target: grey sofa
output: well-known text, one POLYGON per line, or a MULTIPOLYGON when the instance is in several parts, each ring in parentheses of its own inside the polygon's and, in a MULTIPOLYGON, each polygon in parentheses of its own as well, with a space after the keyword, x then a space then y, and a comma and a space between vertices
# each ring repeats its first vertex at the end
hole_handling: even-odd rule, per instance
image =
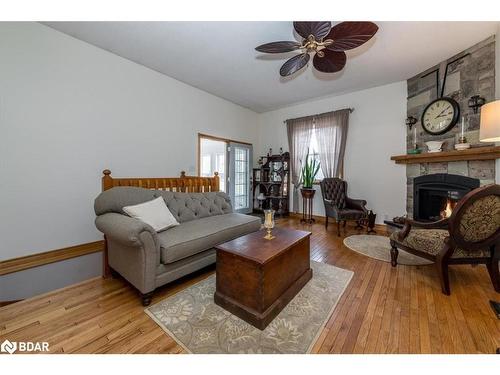
POLYGON ((105 234, 108 250, 108 261, 113 273, 118 273, 138 289, 141 294, 143 305, 149 306, 153 292, 156 288, 215 262, 216 258, 214 246, 221 243, 255 231, 259 230, 261 223, 259 218, 233 212, 229 196, 222 192, 194 193, 173 192, 132 187, 115 187, 100 194, 95 200, 94 208, 97 216, 95 223, 98 229, 105 234), (125 215, 122 210, 123 206, 133 205, 149 201, 160 196, 163 197, 169 209, 180 225, 158 233, 149 225, 139 220, 125 215))

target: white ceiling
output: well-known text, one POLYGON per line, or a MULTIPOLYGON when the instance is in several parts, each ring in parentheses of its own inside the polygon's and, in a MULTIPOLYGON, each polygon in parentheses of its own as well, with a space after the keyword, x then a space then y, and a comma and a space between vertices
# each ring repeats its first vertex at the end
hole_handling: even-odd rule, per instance
POLYGON ((375 37, 365 45, 349 52, 347 64, 343 71, 333 74, 318 73, 311 65, 289 78, 284 79, 279 76, 279 69, 286 59, 295 54, 266 55, 256 52, 253 48, 264 43, 281 40, 294 40, 292 22, 46 22, 48 26, 165 74, 193 86, 258 112, 263 112, 314 98, 341 94, 404 80, 494 34, 498 26, 498 22, 377 22, 379 30, 375 37))

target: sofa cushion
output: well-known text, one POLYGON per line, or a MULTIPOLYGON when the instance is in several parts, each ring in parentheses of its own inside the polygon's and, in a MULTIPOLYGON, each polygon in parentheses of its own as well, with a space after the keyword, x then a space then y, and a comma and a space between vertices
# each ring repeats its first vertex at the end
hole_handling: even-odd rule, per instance
POLYGON ((158 234, 161 251, 161 263, 168 264, 212 248, 218 244, 225 242, 260 229, 261 223, 260 219, 252 216, 235 213, 207 217, 196 220, 189 221, 158 234))
POLYGON ((166 205, 164 200, 161 196, 150 201, 136 205, 122 207, 124 212, 131 217, 138 219, 152 226, 157 232, 179 225, 166 205))

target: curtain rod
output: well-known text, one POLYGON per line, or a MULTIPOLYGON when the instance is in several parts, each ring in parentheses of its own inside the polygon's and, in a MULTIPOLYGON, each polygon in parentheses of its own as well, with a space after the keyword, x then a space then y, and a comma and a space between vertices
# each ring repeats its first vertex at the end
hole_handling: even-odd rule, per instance
MULTIPOLYGON (((330 111, 328 112, 321 113, 319 114, 306 116, 290 119, 284 120, 283 123, 286 123, 287 121, 301 119, 310 117, 314 117, 323 115, 334 112, 336 111, 330 111)), ((354 112, 354 108, 348 108, 350 113, 354 112)))

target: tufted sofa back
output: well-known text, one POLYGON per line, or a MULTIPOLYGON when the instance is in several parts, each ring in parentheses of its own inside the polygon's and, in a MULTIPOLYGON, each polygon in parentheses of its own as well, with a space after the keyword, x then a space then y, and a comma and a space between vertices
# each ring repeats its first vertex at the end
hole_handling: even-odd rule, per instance
POLYGON ((323 199, 330 200, 332 201, 333 205, 340 209, 344 209, 346 205, 345 198, 346 198, 347 184, 346 182, 338 178, 324 178, 320 183, 323 199))
POLYGON ((136 187, 115 187, 101 193, 95 200, 94 205, 94 209, 97 216, 111 212, 124 214, 123 209, 124 206, 134 205, 146 202, 162 196, 167 206, 178 222, 184 222, 205 217, 225 214, 233 212, 229 196, 223 192, 189 193, 164 191, 162 190, 152 190, 136 187))

